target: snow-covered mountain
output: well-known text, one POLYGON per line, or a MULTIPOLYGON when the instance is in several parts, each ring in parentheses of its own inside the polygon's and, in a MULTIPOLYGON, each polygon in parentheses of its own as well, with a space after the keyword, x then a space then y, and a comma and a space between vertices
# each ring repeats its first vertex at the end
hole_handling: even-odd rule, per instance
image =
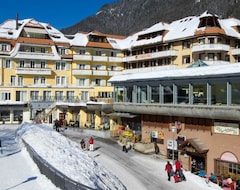
POLYGON ((111 34, 124 35, 126 36, 132 33, 137 32, 154 24, 162 21, 169 22, 183 18, 187 16, 199 15, 207 10, 212 13, 216 14, 220 17, 224 18, 233 17, 240 18, 240 12, 238 9, 240 6, 240 0, 115 0, 117 1, 111 4, 107 4, 100 9, 94 16, 87 18, 74 25, 67 28, 60 30, 66 34, 74 34, 80 31, 90 32, 95 30, 104 33, 111 34))

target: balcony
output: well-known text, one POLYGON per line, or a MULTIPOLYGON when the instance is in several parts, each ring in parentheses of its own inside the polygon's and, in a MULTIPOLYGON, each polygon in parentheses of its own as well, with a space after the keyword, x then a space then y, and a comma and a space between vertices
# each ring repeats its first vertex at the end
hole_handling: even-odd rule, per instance
POLYGON ((117 74, 119 74, 123 71, 115 70, 110 70, 112 71, 108 71, 108 76, 113 76, 117 74))
POLYGON ((92 70, 88 70, 78 69, 73 69, 72 72, 73 75, 92 75, 92 70))
POLYGON ((240 48, 234 48, 236 49, 232 49, 232 55, 240 55, 240 48))
POLYGON ((92 56, 90 55, 73 55, 73 60, 79 60, 88 61, 92 61, 92 56))
POLYGON ((106 70, 92 70, 92 74, 95 76, 108 76, 108 71, 106 70))
POLYGON ((108 57, 106 56, 95 56, 91 57, 94 58, 91 60, 95 61, 106 62, 108 62, 108 57))
POLYGON ((123 58, 121 57, 109 57, 108 60, 109 58, 109 62, 123 62, 123 58))
POLYGON ((201 44, 197 45, 194 45, 192 49, 193 54, 195 52, 210 51, 230 51, 230 45, 222 44, 201 44))
POLYGON ((47 60, 55 60, 56 58, 54 54, 52 53, 48 53, 32 52, 18 52, 15 57, 15 58, 24 59, 28 59, 37 60, 35 59, 44 60, 42 59, 47 60))
POLYGON ((133 56, 125 57, 125 61, 128 62, 134 61, 147 60, 159 58, 169 57, 173 57, 178 55, 178 51, 174 50, 165 50, 167 51, 162 51, 150 53, 142 54, 133 56))
POLYGON ((51 75, 51 69, 41 68, 16 68, 16 74, 20 74, 31 75, 51 75))

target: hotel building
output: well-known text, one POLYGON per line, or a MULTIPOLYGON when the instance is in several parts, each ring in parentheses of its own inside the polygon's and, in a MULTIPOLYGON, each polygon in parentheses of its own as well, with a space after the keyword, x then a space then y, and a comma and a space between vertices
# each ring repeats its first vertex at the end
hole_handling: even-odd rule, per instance
POLYGON ((206 169, 207 173, 213 172, 218 175, 231 175, 239 178, 240 172, 239 129, 240 99, 240 20, 233 18, 221 19, 214 15, 206 12, 199 16, 191 16, 169 23, 160 22, 148 28, 127 37, 104 34, 97 32, 86 33, 80 32, 74 35, 65 35, 48 24, 38 22, 32 19, 18 20, 9 20, 0 25, 0 88, 1 98, 0 105, 1 121, 11 123, 18 122, 19 118, 26 120, 42 120, 51 124, 56 118, 60 120, 62 124, 76 122, 78 127, 104 128, 114 130, 120 125, 127 125, 136 133, 141 134, 141 141, 145 143, 157 141, 161 153, 170 159, 174 157, 180 159, 184 168, 193 172, 206 169))

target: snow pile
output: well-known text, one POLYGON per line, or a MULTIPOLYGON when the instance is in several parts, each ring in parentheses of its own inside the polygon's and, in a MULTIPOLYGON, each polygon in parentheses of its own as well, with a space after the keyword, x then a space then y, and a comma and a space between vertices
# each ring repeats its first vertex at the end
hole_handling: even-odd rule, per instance
POLYGON ((87 153, 80 149, 79 145, 75 142, 69 140, 65 137, 55 131, 47 125, 39 125, 24 123, 18 128, 16 132, 18 141, 22 138, 44 159, 49 163, 55 168, 70 178, 78 182, 95 189, 107 189, 112 190, 116 189, 121 190, 125 190, 126 188, 120 180, 114 175, 105 168, 98 163, 94 158, 90 157, 87 153))

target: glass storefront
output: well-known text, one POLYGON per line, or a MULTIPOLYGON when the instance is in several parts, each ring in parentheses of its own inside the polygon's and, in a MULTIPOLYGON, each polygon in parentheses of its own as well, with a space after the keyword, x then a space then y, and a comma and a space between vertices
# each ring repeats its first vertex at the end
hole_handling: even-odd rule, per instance
POLYGON ((200 83, 199 84, 195 83, 191 84, 189 83, 177 85, 172 84, 166 85, 160 83, 145 85, 137 85, 129 86, 123 87, 125 86, 119 86, 115 87, 115 102, 120 102, 143 103, 156 103, 171 104, 175 103, 180 104, 187 104, 200 105, 204 104, 213 105, 240 105, 240 99, 239 101, 240 91, 240 83, 234 83, 229 86, 227 82, 223 83, 208 83, 200 83))

